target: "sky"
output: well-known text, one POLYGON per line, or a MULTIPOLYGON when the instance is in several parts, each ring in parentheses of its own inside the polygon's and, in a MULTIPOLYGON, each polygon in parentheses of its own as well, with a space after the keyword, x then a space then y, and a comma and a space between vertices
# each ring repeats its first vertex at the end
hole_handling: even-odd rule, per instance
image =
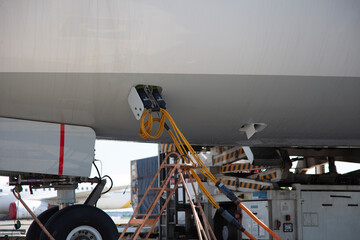
MULTIPOLYGON (((158 155, 158 144, 117 141, 107 140, 96 140, 95 149, 95 159, 100 160, 102 163, 96 162, 102 176, 109 175, 113 180, 116 185, 123 185, 130 184, 130 161, 150 157, 158 155)), ((93 166, 91 176, 97 176, 96 171, 93 166)))

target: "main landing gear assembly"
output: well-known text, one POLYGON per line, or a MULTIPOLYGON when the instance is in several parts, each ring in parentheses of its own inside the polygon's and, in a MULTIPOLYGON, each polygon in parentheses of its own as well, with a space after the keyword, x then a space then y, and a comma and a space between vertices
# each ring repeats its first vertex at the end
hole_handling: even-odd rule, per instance
MULTIPOLYGON (((73 205, 58 211, 55 211, 45 224, 46 228, 55 239, 74 240, 107 240, 118 239, 118 232, 116 227, 111 218, 101 210, 95 207, 86 205, 73 205)), ((37 239, 44 240, 48 239, 44 232, 40 231, 40 238, 28 237, 26 239, 33 240, 37 239)))
MULTIPOLYGON (((97 185, 83 204, 79 205, 73 205, 75 202, 75 198, 71 197, 75 194, 75 185, 58 187, 58 202, 59 206, 53 207, 40 214, 37 219, 40 221, 43 226, 41 226, 34 220, 27 231, 26 240, 47 240, 51 239, 62 240, 117 240, 119 236, 117 228, 110 216, 95 206, 100 197, 106 183, 106 180, 100 180, 97 185)), ((14 194, 21 202, 22 200, 20 194, 17 190, 14 189, 14 194)))
MULTIPOLYGON (((96 207, 85 205, 72 205, 61 210, 57 207, 54 207, 43 212, 38 218, 49 232, 55 239, 74 240, 112 240, 118 239, 119 234, 115 225, 111 218, 104 212, 96 207)), ((48 236, 42 231, 38 224, 34 221, 29 228, 26 236, 26 240, 49 240, 48 236)))

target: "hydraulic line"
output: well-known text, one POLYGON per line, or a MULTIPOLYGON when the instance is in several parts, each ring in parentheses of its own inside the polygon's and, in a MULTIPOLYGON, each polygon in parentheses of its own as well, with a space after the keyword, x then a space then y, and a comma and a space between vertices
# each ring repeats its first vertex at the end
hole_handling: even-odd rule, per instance
MULTIPOLYGON (((223 193, 232 201, 242 209, 255 221, 277 240, 281 240, 282 239, 269 228, 241 203, 239 198, 233 193, 223 184, 215 178, 208 168, 205 165, 181 132, 168 112, 164 109, 160 107, 161 116, 157 118, 153 118, 151 110, 147 110, 142 114, 141 120, 139 134, 143 139, 157 139, 162 135, 164 127, 167 130, 171 137, 177 150, 186 162, 187 163, 197 164, 199 171, 217 186, 222 193, 223 193), (155 134, 151 135, 154 122, 159 122, 158 128, 155 134), (165 122, 166 118, 168 120, 172 128, 172 130, 165 122)), ((226 210, 222 209, 207 190, 198 175, 191 168, 191 173, 208 200, 221 214, 228 222, 234 225, 247 236, 251 239, 256 239, 250 233, 246 231, 240 223, 230 214, 226 210)))

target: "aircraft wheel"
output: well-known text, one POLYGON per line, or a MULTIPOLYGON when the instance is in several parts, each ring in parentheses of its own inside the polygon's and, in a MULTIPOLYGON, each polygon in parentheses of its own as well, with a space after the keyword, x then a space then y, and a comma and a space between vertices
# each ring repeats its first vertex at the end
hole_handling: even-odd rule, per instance
MULTIPOLYGON (((73 205, 65 208, 59 211, 49 219, 45 226, 48 231, 55 239, 64 240, 79 240, 77 239, 86 240, 117 240, 119 236, 116 225, 108 215, 96 207, 84 205, 73 205)), ((42 232, 40 236, 40 240, 48 240, 48 237, 42 232)))
MULTIPOLYGON (((238 239, 240 234, 241 234, 237 229, 236 227, 229 223, 223 218, 218 210, 217 210, 214 216, 214 232, 218 240, 225 240, 238 239)), ((231 214, 234 214, 234 211, 236 207, 237 206, 233 207, 232 204, 228 204, 221 206, 225 209, 231 214)))
POLYGON ((238 239, 238 234, 237 230, 234 226, 230 224, 227 224, 223 226, 222 231, 222 238, 223 240, 238 239))
MULTIPOLYGON (((26 240, 38 240, 42 231, 36 221, 33 221, 28 230, 26 236, 26 240)), ((52 215, 54 215, 58 210, 59 212, 59 207, 56 206, 56 207, 51 208, 41 213, 38 217, 38 218, 43 225, 47 224, 46 223, 52 215)))

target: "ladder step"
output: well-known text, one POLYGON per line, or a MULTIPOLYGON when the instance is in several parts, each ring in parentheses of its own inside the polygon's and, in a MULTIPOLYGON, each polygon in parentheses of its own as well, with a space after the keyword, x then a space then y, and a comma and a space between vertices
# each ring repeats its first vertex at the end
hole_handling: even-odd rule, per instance
MULTIPOLYGON (((139 217, 143 216, 147 216, 148 214, 137 214, 134 216, 139 216, 139 217)), ((148 216, 152 217, 155 216, 156 217, 160 215, 157 214, 151 214, 148 216)))
POLYGON ((149 190, 153 190, 160 191, 162 190, 167 191, 171 191, 174 189, 168 188, 163 189, 161 188, 152 188, 149 190))
POLYGON ((162 167, 169 168, 174 167, 179 165, 181 167, 190 168, 195 167, 191 164, 185 164, 187 163, 183 164, 166 164, 162 167))
POLYGON ((147 219, 146 221, 143 219, 131 219, 133 220, 129 221, 129 224, 134 225, 140 225, 144 223, 145 221, 145 225, 154 225, 152 224, 156 223, 156 219, 147 219))

